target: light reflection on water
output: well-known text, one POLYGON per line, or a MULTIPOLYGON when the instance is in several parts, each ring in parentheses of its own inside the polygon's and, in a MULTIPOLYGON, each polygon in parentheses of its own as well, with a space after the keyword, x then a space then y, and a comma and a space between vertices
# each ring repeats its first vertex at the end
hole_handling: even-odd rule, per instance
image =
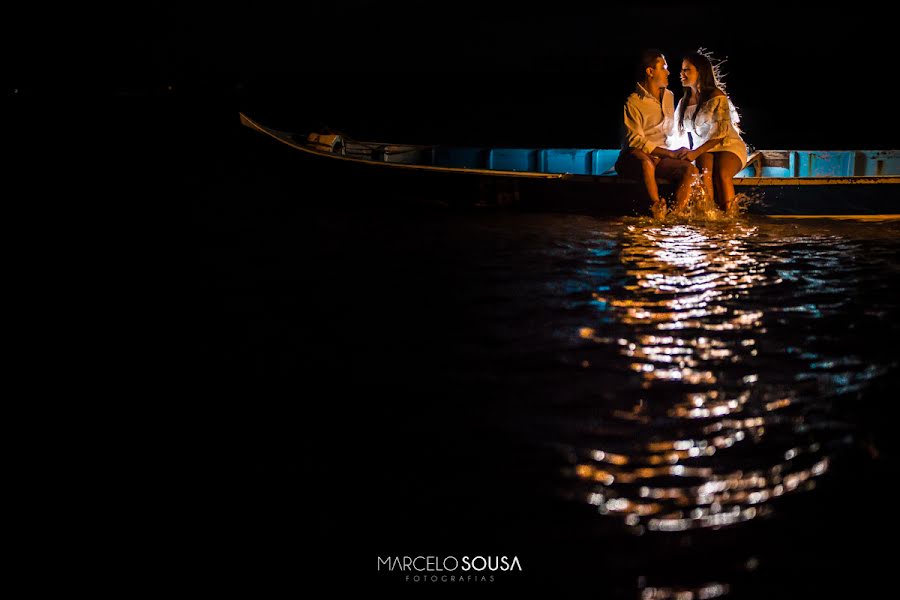
MULTIPOLYGON (((854 442, 852 425, 842 422, 834 408, 841 401, 852 402, 867 383, 897 366, 892 361, 871 365, 854 353, 854 346, 840 343, 842 320, 854 299, 855 284, 866 287, 878 279, 880 257, 862 256, 861 244, 850 237, 826 234, 802 235, 785 228, 742 222, 712 226, 662 225, 640 221, 626 223, 619 235, 598 237, 597 246, 584 254, 595 282, 590 312, 582 311, 582 322, 572 329, 572 348, 562 359, 587 373, 596 372, 595 390, 554 415, 553 430, 568 464, 559 490, 565 498, 594 507, 599 520, 612 520, 637 534, 723 528, 777 514, 782 497, 809 494, 854 442), (602 277, 597 256, 614 257, 602 277)), ((642 587, 643 598, 728 595, 727 581, 686 588, 642 587)), ((872 305, 863 313, 878 318, 880 308, 872 305)))
MULTIPOLYGON (((747 592, 745 572, 772 582, 773 565, 789 563, 808 548, 768 541, 774 529, 808 532, 807 523, 831 531, 845 523, 872 528, 880 524, 861 507, 880 503, 848 473, 848 454, 859 456, 861 421, 885 418, 881 407, 871 405, 848 411, 876 379, 879 386, 896 371, 897 349, 877 350, 897 340, 900 238, 899 224, 783 222, 751 218, 734 222, 659 224, 646 219, 602 220, 570 215, 492 215, 448 219, 444 214, 412 223, 362 219, 352 234, 372 244, 346 250, 345 222, 327 239, 353 260, 378 248, 385 229, 391 233, 391 249, 366 264, 382 265, 391 285, 372 275, 371 290, 388 298, 376 307, 397 319, 419 304, 414 327, 377 329, 368 348, 393 350, 410 368, 396 372, 394 361, 381 357, 377 374, 393 385, 419 370, 428 374, 413 404, 430 408, 435 419, 417 419, 414 425, 460 442, 444 451, 444 468, 411 472, 403 460, 380 462, 376 468, 401 470, 402 476, 453 482, 452 491, 493 498, 510 514, 511 528, 548 555, 533 559, 547 569, 559 554, 558 572, 590 581, 599 596, 663 598, 710 597, 747 592), (456 465, 467 456, 487 472, 479 479, 456 465), (545 504, 540 494, 548 491, 567 500, 545 504), (488 431, 481 442, 469 431, 488 431)), ((375 449, 394 419, 376 420, 375 449)), ((442 516, 466 504, 448 493, 442 516)), ((836 542, 801 565, 844 549, 836 542)), ((433 438, 423 435, 408 446, 427 449, 433 438)), ((453 527, 465 531, 461 517, 453 527)))
POLYGON ((640 375, 642 391, 669 385, 665 395, 646 399, 636 392, 633 406, 611 411, 594 431, 592 444, 571 448, 576 460, 571 473, 578 483, 580 497, 597 508, 599 514, 619 517, 638 530, 678 531, 698 527, 721 527, 769 514, 774 498, 814 488, 816 478, 828 472, 831 451, 840 443, 839 436, 807 433, 815 425, 805 413, 812 400, 761 379, 752 360, 760 354, 756 343, 765 333, 765 312, 746 300, 756 290, 783 282, 764 255, 747 250, 746 242, 757 234, 757 227, 737 224, 719 233, 688 225, 656 227, 626 226, 619 256, 632 283, 595 295, 604 322, 627 324, 628 337, 604 338, 602 326, 585 325, 578 334, 596 344, 614 346, 630 370, 640 375))

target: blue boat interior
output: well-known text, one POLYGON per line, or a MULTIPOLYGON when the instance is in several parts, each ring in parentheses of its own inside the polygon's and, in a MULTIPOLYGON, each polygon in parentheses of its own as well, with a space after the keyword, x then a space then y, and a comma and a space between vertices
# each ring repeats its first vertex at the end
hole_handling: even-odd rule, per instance
MULTIPOLYGON (((551 173, 563 173, 600 176, 616 176, 614 166, 619 154, 619 149, 539 149, 436 146, 430 156, 432 165, 444 167, 551 173)), ((735 177, 835 177, 900 175, 900 151, 767 151, 752 154, 748 165, 735 177)))

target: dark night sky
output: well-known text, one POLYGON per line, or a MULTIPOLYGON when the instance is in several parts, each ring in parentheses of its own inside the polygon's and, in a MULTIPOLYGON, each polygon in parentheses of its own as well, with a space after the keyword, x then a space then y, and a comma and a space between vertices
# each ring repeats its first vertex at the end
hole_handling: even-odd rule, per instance
POLYGON ((240 98, 251 108, 285 115, 318 112, 322 118, 367 133, 367 129, 394 128, 397 136, 433 129, 433 136, 460 131, 461 123, 498 143, 558 143, 615 144, 616 128, 609 125, 629 88, 632 58, 645 46, 660 47, 669 57, 673 91, 680 96, 676 73, 682 53, 702 46, 727 59, 729 92, 742 113, 749 141, 758 147, 897 147, 897 119, 887 119, 887 128, 874 129, 863 105, 869 92, 884 93, 894 69, 891 20, 867 2, 865 12, 816 8, 812 4, 665 2, 626 3, 585 16, 576 3, 554 2, 545 9, 511 2, 461 2, 433 6, 418 2, 193 2, 155 2, 77 15, 79 27, 72 27, 65 17, 46 24, 40 6, 24 9, 6 42, 11 59, 5 88, 27 96, 174 96, 212 100, 240 98), (59 50, 47 52, 46 39, 51 39, 59 50))

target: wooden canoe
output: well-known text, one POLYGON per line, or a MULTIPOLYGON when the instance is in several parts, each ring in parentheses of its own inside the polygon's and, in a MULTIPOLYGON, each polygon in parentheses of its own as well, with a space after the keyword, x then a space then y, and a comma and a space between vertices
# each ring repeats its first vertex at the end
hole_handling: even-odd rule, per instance
MULTIPOLYGON (((318 160, 324 160, 363 176, 377 173, 379 180, 399 181, 405 178, 427 187, 430 183, 457 195, 466 190, 477 190, 479 202, 513 203, 554 208, 583 208, 599 213, 622 214, 644 214, 648 209, 635 182, 617 175, 614 168, 619 149, 569 148, 520 148, 401 144, 355 140, 341 134, 312 132, 292 133, 265 127, 242 113, 239 118, 243 125, 318 160), (469 185, 446 185, 453 180, 469 185)), ((761 150, 751 154, 747 166, 734 177, 735 190, 753 199, 747 212, 777 217, 900 218, 900 150, 761 150)))

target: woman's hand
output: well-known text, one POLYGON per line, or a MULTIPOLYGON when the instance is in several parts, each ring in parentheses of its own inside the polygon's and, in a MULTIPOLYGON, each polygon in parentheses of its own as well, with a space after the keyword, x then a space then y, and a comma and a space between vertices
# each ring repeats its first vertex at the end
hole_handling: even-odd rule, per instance
POLYGON ((690 150, 686 148, 681 148, 675 152, 677 158, 682 160, 686 160, 692 162, 696 159, 697 155, 695 152, 690 150))

